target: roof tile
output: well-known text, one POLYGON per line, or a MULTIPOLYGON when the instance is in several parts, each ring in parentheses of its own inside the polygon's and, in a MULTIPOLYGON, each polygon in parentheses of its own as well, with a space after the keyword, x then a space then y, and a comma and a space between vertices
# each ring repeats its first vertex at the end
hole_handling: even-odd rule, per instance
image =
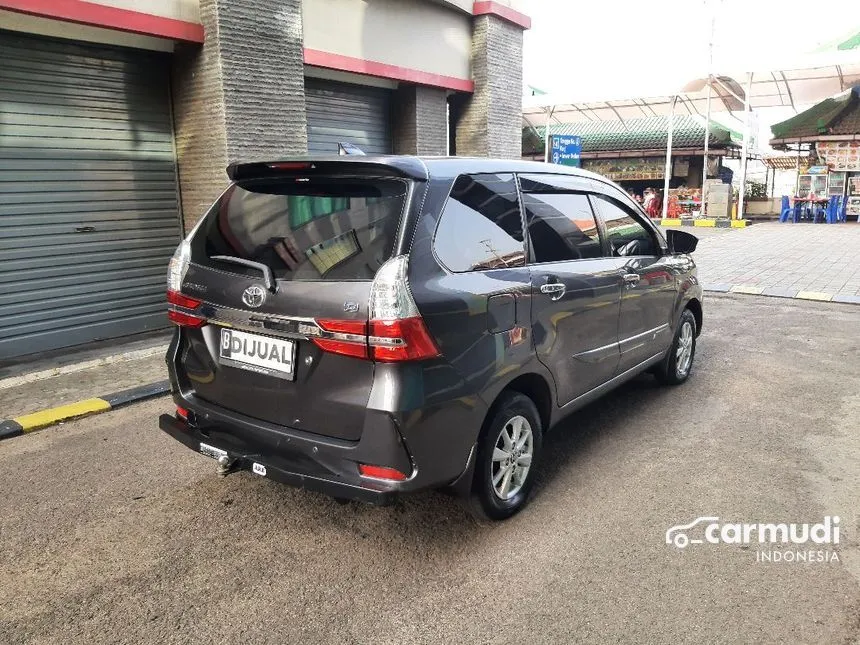
MULTIPOLYGON (((654 117, 621 121, 595 121, 552 125, 551 134, 575 136, 582 136, 582 152, 641 150, 666 148, 668 141, 668 117, 654 117)), ((703 146, 705 131, 705 119, 684 115, 676 115, 673 125, 673 149, 699 148, 703 146)), ((739 135, 712 121, 709 140, 711 146, 717 147, 736 146, 739 135)), ((524 137, 525 145, 536 144, 536 137, 524 137)), ((541 126, 536 128, 539 137, 543 139, 545 127, 541 126)))

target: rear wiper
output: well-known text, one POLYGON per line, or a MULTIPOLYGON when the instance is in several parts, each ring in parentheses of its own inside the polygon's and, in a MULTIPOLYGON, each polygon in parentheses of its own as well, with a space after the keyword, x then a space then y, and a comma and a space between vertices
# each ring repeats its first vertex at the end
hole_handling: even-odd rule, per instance
POLYGON ((210 256, 212 260, 228 263, 238 264, 259 270, 263 275, 266 288, 271 292, 275 292, 275 285, 273 273, 270 267, 264 264, 236 257, 230 256, 219 255, 217 256, 210 256))

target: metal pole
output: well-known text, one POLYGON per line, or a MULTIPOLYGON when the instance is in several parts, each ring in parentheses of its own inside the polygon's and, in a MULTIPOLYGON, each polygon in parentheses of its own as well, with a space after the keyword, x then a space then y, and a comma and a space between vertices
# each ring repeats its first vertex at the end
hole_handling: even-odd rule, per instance
POLYGON ((705 185, 707 180, 710 127, 711 99, 712 88, 711 87, 711 77, 713 66, 713 47, 716 13, 711 6, 711 18, 709 44, 709 58, 708 62, 706 116, 704 144, 703 167, 701 191, 701 215, 706 216, 705 185))
POLYGON ((750 113, 750 96, 752 83, 753 73, 748 73, 747 84, 744 100, 744 135, 742 153, 741 178, 739 193, 737 219, 741 221, 744 217, 744 202, 748 160, 747 161, 750 135, 750 125, 749 121, 750 113))
POLYGON ((544 158, 545 163, 549 163, 550 159, 550 139, 551 117, 554 110, 554 106, 547 108, 546 118, 545 133, 545 160, 544 158))
POLYGON ((796 178, 794 196, 796 197, 800 197, 799 192, 799 181, 800 173, 799 175, 800 166, 801 150, 802 144, 798 143, 798 151, 796 161, 796 178))
POLYGON ((669 195, 669 189, 672 170, 672 160, 673 126, 675 107, 677 96, 673 96, 672 100, 668 126, 667 148, 666 155, 664 185, 662 211, 662 219, 667 218, 669 195))
POLYGON ((703 167, 701 193, 701 215, 706 216, 705 188, 708 170, 708 154, 709 148, 710 126, 711 98, 711 92, 710 73, 709 71, 707 88, 706 117, 704 144, 703 167))
POLYGON ((450 157, 450 103, 446 99, 446 150, 445 155, 450 157))
POLYGON ((771 197, 775 197, 775 181, 777 170, 777 168, 774 168, 772 173, 771 174, 771 197))

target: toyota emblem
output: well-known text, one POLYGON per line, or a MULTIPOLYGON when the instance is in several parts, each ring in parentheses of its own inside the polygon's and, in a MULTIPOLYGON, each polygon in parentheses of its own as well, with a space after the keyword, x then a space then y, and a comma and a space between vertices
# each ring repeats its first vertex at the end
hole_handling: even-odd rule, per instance
POLYGON ((242 296, 242 300, 246 306, 253 308, 258 308, 266 301, 266 291, 261 285, 252 285, 244 290, 242 296))

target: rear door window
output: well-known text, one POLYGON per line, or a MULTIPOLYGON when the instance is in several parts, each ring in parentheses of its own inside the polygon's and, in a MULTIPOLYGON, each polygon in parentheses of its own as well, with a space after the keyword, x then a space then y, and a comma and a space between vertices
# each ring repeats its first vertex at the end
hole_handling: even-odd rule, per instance
POLYGON ((391 257, 406 198, 408 186, 405 181, 338 178, 291 179, 257 180, 235 184, 212 206, 205 223, 192 242, 192 262, 230 272, 259 275, 257 270, 215 260, 213 256, 228 256, 269 265, 278 280, 371 280, 382 264, 391 257))
POLYGON ((462 272, 511 267, 521 267, 525 265, 524 247, 521 214, 515 179, 512 174, 461 175, 455 182, 435 234, 434 245, 437 257, 452 272, 462 272))
POLYGON ((588 197, 580 193, 539 193, 541 194, 523 194, 523 200, 533 263, 540 263, 599 258, 603 255, 599 231, 588 197))

